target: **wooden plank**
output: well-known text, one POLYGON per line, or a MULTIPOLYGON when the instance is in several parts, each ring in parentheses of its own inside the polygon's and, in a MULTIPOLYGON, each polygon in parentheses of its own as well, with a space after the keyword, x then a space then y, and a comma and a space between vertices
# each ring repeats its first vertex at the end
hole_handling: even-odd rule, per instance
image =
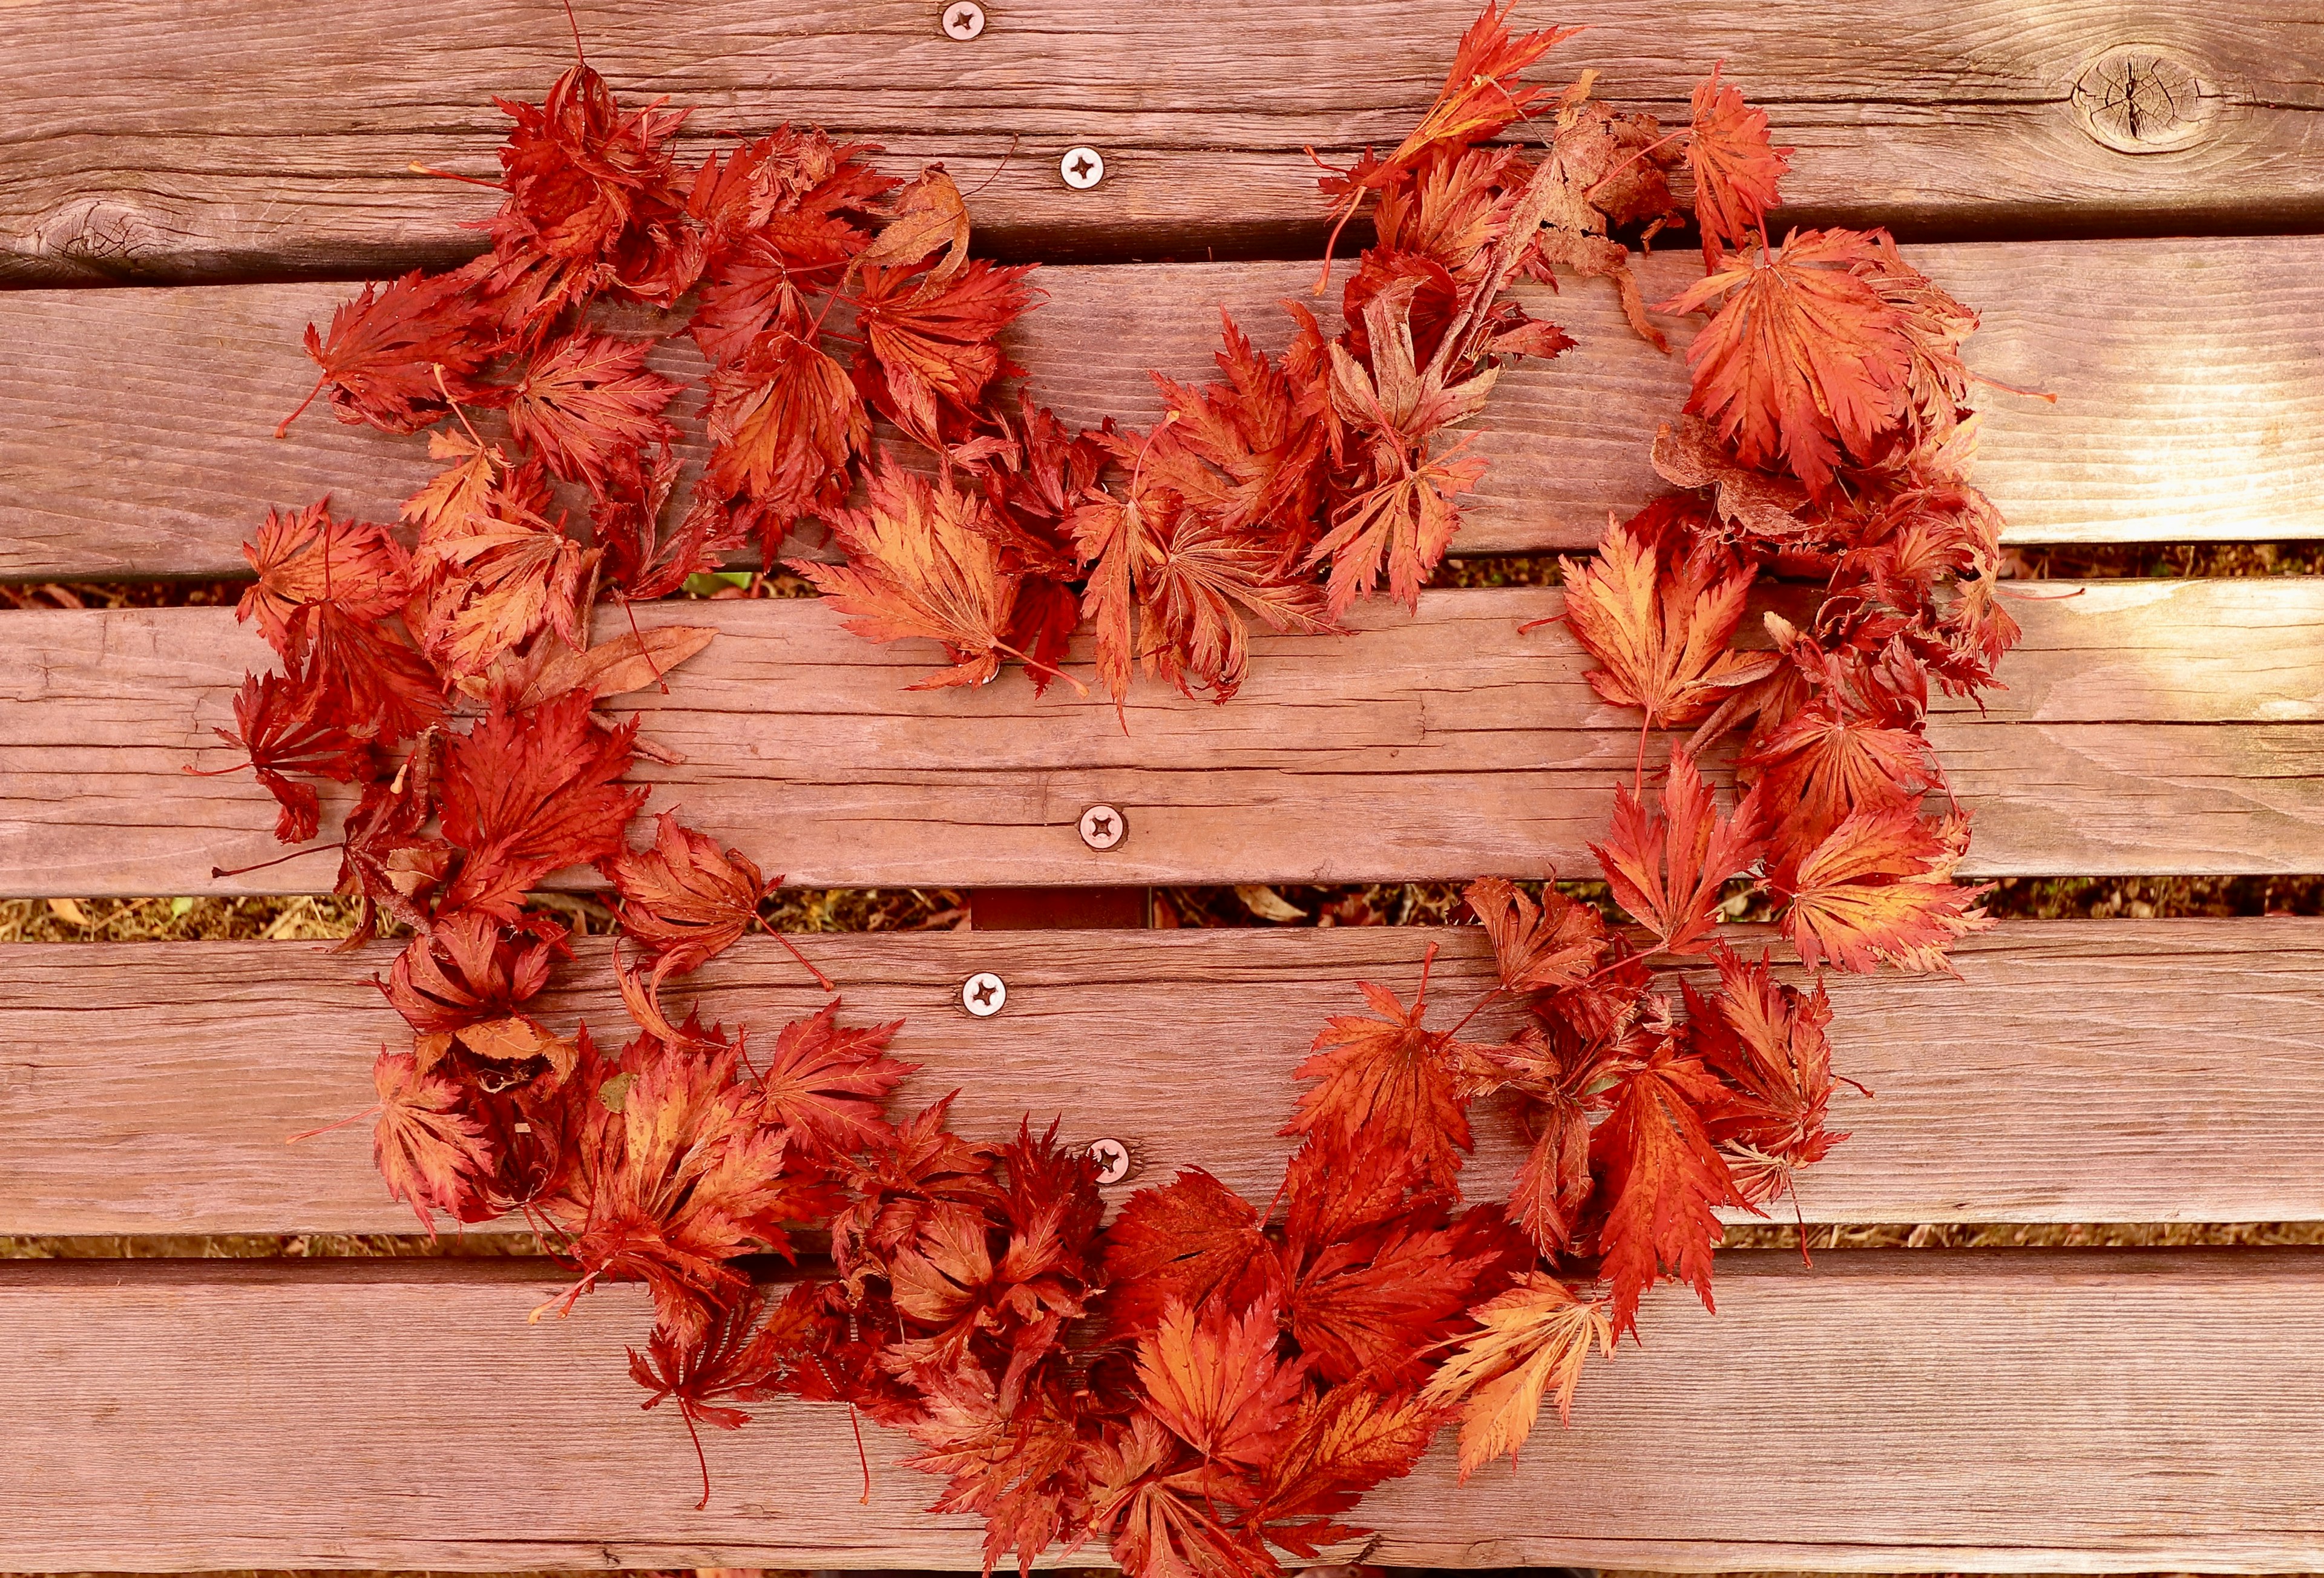
MULTIPOLYGON (((1519 1462, 1457 1488, 1448 1441, 1363 1507, 1386 1565, 2108 1572, 2312 1570, 2324 1557, 2324 1258, 2314 1251, 2031 1252, 1832 1252, 1809 1270, 1781 1250, 1721 1257, 1716 1317, 1682 1291, 1655 1294, 1640 1320, 1648 1343, 1584 1375, 1569 1431, 1546 1421, 1519 1462)), ((565 1321, 524 1319, 556 1285, 548 1267, 495 1264, 142 1262, 0 1265, 0 1333, 12 1355, 11 1516, 0 1528, 0 1560, 11 1570, 977 1566, 971 1521, 924 1514, 936 1483, 901 1465, 911 1444, 869 1428, 870 1500, 843 1409, 777 1401, 740 1435, 709 1439, 715 1495, 699 1513, 693 1449, 667 1410, 641 1413, 621 1352, 647 1329, 648 1304, 634 1287, 596 1290, 565 1321)))
MULTIPOLYGON (((2003 383, 2059 391, 2058 405, 1988 391, 1980 474, 2021 542, 2276 539, 2324 536, 2324 502, 2306 481, 2324 462, 2324 299, 2305 236, 2190 241, 1943 245, 1911 249, 1918 264, 1985 312, 1986 329, 1970 343, 1973 365, 2003 383)), ((349 294, 346 284, 0 293, 0 335, 16 374, 0 386, 0 577, 39 578, 246 574, 239 549, 267 507, 332 494, 346 512, 385 521, 430 472, 422 443, 309 415, 283 442, 271 433, 313 382, 299 336, 349 294)), ((1554 364, 1521 364, 1503 377, 1476 449, 1492 463, 1455 547, 1471 553, 1526 552, 1594 545, 1609 509, 1628 512, 1658 490, 1647 448, 1686 394, 1683 360, 1661 357, 1620 323, 1609 285, 1585 281, 1555 296, 1528 286, 1531 308, 1566 325, 1582 344, 1554 364)), ((1282 338, 1281 299, 1305 295, 1314 275, 1304 263, 1054 267, 1040 273, 1051 300, 1025 321, 1011 347, 1039 397, 1078 422, 1159 415, 1147 367, 1195 381, 1210 374, 1222 306, 1266 346, 1282 338)), ((1700 265, 1684 251, 1658 254, 1644 267, 1649 300, 1675 292, 1700 265)), ((658 358, 673 377, 698 377, 700 359, 680 345, 658 358)), ((699 456, 699 425, 687 401, 688 452, 699 456)))
MULTIPOLYGON (((1803 1178, 1799 1211, 1815 1223, 2303 1220, 2324 1218, 2324 1068, 2312 1055, 2313 1028, 2324 1016, 2324 920, 2013 923, 1959 951, 1961 981, 1831 976, 1838 1067, 1876 1093, 1836 1095, 1833 1121, 1851 1138, 1803 1178)), ((410 1209, 388 1202, 372 1164, 368 1125, 283 1144, 364 1104, 373 1056, 407 1033, 370 983, 391 956, 384 945, 341 957, 300 944, 12 946, 0 961, 0 1234, 412 1232, 410 1209)), ((996 933, 802 938, 856 1016, 905 1019, 898 1054, 924 1066, 897 1098, 908 1108, 957 1089, 954 1123, 979 1139, 1059 1117, 1072 1140, 1120 1139, 1135 1159, 1113 1199, 1200 1164, 1255 1199, 1272 1196, 1290 1145, 1278 1135, 1300 1088, 1290 1074, 1326 1016, 1355 1009, 1354 981, 1375 980, 1411 997, 1426 946, 1442 944, 1430 989, 1448 1016, 1464 1012, 1490 968, 1476 927, 1208 932, 996 933), (988 969, 1009 984, 1002 1015, 980 1021, 958 1007, 961 982, 988 969), (1204 1101, 1185 1101, 1189 1058, 1198 1059, 1204 1101)), ((777 943, 755 937, 693 980, 706 1013, 762 1032, 824 1001, 777 943)), ((604 939, 585 939, 540 1011, 565 1030, 585 1013, 606 1037, 630 1033, 613 994, 604 939)), ((1503 1196, 1522 1150, 1514 1113, 1497 1105, 1479 1118, 1480 1148, 1465 1176, 1472 1195, 1503 1196)), ((1479 1034, 1513 1029, 1513 1016, 1492 1015, 1479 1034)))
MULTIPOLYGON (((1401 138, 1438 88, 1472 0, 1301 0, 1268 6, 1112 6, 1084 0, 994 10, 982 38, 950 42, 926 0, 696 1, 641 12, 602 2, 577 7, 590 57, 631 103, 663 94, 696 110, 689 154, 719 133, 815 122, 885 143, 895 169, 943 159, 972 187, 987 244, 1012 253, 1204 255, 1205 248, 1310 245, 1322 227, 1307 146, 1333 158, 1401 138), (1073 143, 1095 144, 1109 160, 1106 183, 1087 196, 1062 185, 1058 156, 1073 143)), ((1689 6, 1681 20, 1647 0, 1601 0, 1545 74, 1602 71, 1608 92, 1682 120, 1688 89, 1720 60, 1799 152, 1788 190, 1803 222, 1873 218, 1921 230, 2293 227, 2324 217, 2324 181, 2316 170, 2319 39, 2270 0, 2159 0, 2136 11, 1973 0, 1935 11, 1897 0, 1689 6), (2168 112, 2133 122, 2105 110, 2135 61, 2168 112)), ((0 79, 13 129, 0 153, 0 264, 20 282, 210 278, 449 262, 472 250, 490 195, 409 173, 408 161, 485 173, 504 126, 491 97, 537 97, 572 58, 561 17, 514 0, 464 7, 456 24, 415 0, 391 0, 322 23, 296 0, 184 0, 159 11, 136 0, 18 6, 0 79)))
MULTIPOLYGON (((663 604, 641 620, 710 622, 723 632, 665 697, 631 696, 653 742, 686 763, 641 771, 656 795, 802 885, 1116 885, 1199 881, 1329 881, 1591 872, 1616 783, 1629 780, 1638 741, 1634 715, 1601 705, 1582 678, 1588 663, 1561 627, 1518 632, 1562 606, 1554 589, 1432 592, 1416 616, 1370 605, 1349 639, 1260 637, 1244 694, 1221 708, 1141 682, 1122 724, 1102 699, 1036 698, 1019 672, 970 693, 904 688, 939 662, 931 646, 862 641, 820 601, 663 604), (1086 847, 1074 824, 1099 802, 1124 811, 1130 836, 1107 852, 1086 847)), ((2028 632, 1986 712, 1949 702, 1932 721, 1932 740, 1978 826, 1968 870, 1983 874, 2245 872, 2324 870, 2324 578, 2053 586, 2015 604, 2028 632)), ((233 759, 212 737, 245 666, 266 667, 268 651, 224 608, 0 614, 11 660, 0 697, 0 892, 36 896, 321 891, 337 863, 327 850, 235 878, 208 875, 274 859, 273 805, 245 776, 188 777, 233 759)))

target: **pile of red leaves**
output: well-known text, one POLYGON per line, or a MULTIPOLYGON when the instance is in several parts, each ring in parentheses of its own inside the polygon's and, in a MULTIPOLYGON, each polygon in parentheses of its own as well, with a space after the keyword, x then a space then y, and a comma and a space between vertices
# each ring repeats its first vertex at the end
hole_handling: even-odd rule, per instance
POLYGON ((244 685, 230 734, 281 805, 281 838, 318 835, 318 779, 351 786, 340 886, 414 933, 382 985, 415 1035, 378 1060, 377 1161, 395 1196, 463 1223, 521 1213, 570 1259, 576 1281, 642 1280, 658 1316, 632 1373, 695 1428, 777 1394, 844 1404, 913 1436, 948 1509, 983 1516, 991 1562, 1100 1538, 1133 1574, 1261 1574, 1359 1532, 1342 1519, 1457 1420, 1463 1472, 1518 1447, 1545 1396, 1566 1408, 1591 1350, 1609 1355, 1656 1282, 1710 1287, 1720 1208, 1763 1206, 1833 1145, 1824 968, 1933 970, 1982 917, 1950 877, 1968 830, 1921 808, 1944 784, 1923 733, 1930 688, 1973 696, 2016 634, 1995 600, 1996 513, 1964 478, 1973 426, 1959 346, 1976 321, 1875 232, 1765 235, 1786 154, 1715 71, 1681 128, 1518 79, 1561 34, 1511 35, 1490 8, 1462 39, 1443 94, 1406 143, 1324 180, 1339 222, 1368 212, 1378 237, 1345 279, 1340 334, 1296 304, 1291 343, 1270 358, 1229 323, 1216 381, 1163 386, 1167 414, 1152 429, 1073 431, 1028 401, 1001 406, 999 333, 1031 302, 1026 272, 970 258, 963 199, 938 167, 899 187, 820 134, 785 131, 678 166, 676 111, 621 108, 585 63, 513 117, 490 251, 465 269, 368 288, 308 341, 339 417, 429 438, 445 469, 404 506, 406 533, 311 509, 268 517, 245 600, 284 665, 244 685), (832 1005, 757 1042, 664 1013, 662 990, 743 936, 770 885, 751 861, 668 816, 634 848, 636 724, 611 725, 596 703, 659 680, 709 635, 670 626, 592 644, 593 604, 659 596, 752 542, 770 558, 803 518, 827 523, 849 562, 799 564, 866 636, 934 638, 954 660, 931 685, 983 682, 1015 658, 1046 686, 1083 623, 1117 706, 1138 667, 1222 700, 1244 675, 1248 619, 1318 632, 1378 589, 1413 604, 1483 467, 1446 429, 1480 412, 1504 364, 1571 344, 1509 297, 1519 279, 1605 277, 1652 340, 1626 240, 1692 221, 1708 272, 1664 312, 1699 313, 1692 400, 1654 451, 1674 492, 1611 529, 1596 560, 1568 565, 1564 624, 1595 659, 1598 694, 1642 714, 1638 764, 1598 855, 1631 927, 1495 879, 1468 892, 1498 958, 1498 985, 1447 1029, 1379 986, 1315 1039, 1282 1190, 1262 1208, 1194 1168, 1104 1218, 1093 1161, 1029 1127, 999 1146, 952 1134, 945 1104, 892 1116, 894 1026, 846 1027, 832 1005), (614 1052, 534 1017, 567 935, 527 900, 551 872, 580 863, 611 881, 632 955, 616 960, 636 1038, 614 1052), (1464 1204, 1458 1185, 1476 1097, 1512 1095, 1533 1144, 1509 1201, 1464 1204), (659 337, 686 334, 707 360, 708 461, 681 504, 659 337), (1716 927, 1740 885, 1773 895, 1807 983, 1735 951, 1716 927), (740 1263, 827 1231, 830 1263, 769 1301, 740 1263), (1770 648, 1734 646, 1757 579, 1820 581, 1765 620, 1770 648), (933 479, 873 450, 872 414, 935 455, 933 479), (1733 747, 1740 801, 1722 814, 1696 760, 1733 747), (1488 1003, 1526 1010, 1508 1039, 1462 1039, 1488 1003), (1645 782, 1654 734, 1692 729, 1669 747, 1658 790, 1645 782))

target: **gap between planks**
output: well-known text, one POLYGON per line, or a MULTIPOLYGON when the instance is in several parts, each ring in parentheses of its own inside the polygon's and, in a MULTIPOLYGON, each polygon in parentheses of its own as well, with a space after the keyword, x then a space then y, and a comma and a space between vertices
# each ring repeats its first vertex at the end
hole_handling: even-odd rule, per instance
MULTIPOLYGON (((2324 300, 2308 237, 2017 244, 1910 248, 1915 263, 1985 316, 1968 349, 1972 367, 2004 384, 2057 392, 2057 405, 1997 390, 1978 391, 1984 434, 1977 480, 1997 499, 2014 542, 2269 540, 2324 536, 2324 503, 2306 480, 2324 463, 2324 300)), ((306 285, 0 293, 0 333, 16 375, 0 385, 0 577, 51 579, 246 575, 241 547, 271 506, 296 506, 329 494, 341 513, 386 521, 432 471, 420 439, 338 424, 318 405, 280 442, 272 429, 312 387, 300 332, 354 293, 351 285, 306 285)), ((1492 461, 1454 545, 1462 553, 1518 553, 1594 546, 1609 511, 1627 515, 1663 488, 1648 462, 1653 436, 1686 399, 1684 358, 1660 355, 1622 324, 1605 281, 1568 281, 1562 295, 1528 286, 1517 292, 1532 310, 1566 325, 1581 345, 1552 363, 1522 362, 1503 374, 1473 449, 1492 461)), ((1312 263, 1053 267, 1036 275, 1051 298, 1009 340, 1038 397, 1075 422, 1154 420, 1162 408, 1147 367, 1194 382, 1213 374, 1222 307, 1268 348, 1288 331, 1278 300, 1307 297, 1312 263)), ((1649 300, 1674 293, 1700 269, 1699 256, 1683 250, 1655 254, 1642 266, 1649 300)), ((655 353, 662 371, 692 383, 702 365, 687 341, 655 353)), ((696 400, 678 401, 691 474, 702 457, 696 400)), ((808 525, 796 546, 825 554, 820 527, 808 525)))
MULTIPOLYGON (((1245 691, 1225 706, 1187 701, 1150 678, 1137 684, 1123 723, 1102 698, 1036 697, 1020 671, 970 691, 905 688, 942 662, 932 643, 875 644, 848 633, 821 600, 665 604, 638 610, 641 623, 706 623, 722 634, 674 676, 670 692, 618 698, 678 767, 640 766, 654 797, 802 887, 954 886, 1391 881, 1591 873, 1616 785, 1631 778, 1638 738, 1636 715, 1601 704, 1583 679, 1589 662, 1561 625, 1519 632, 1563 606, 1554 588, 1432 591, 1414 615, 1375 604, 1356 611, 1350 638, 1259 636, 1245 691), (1108 852, 1087 848, 1074 826, 1085 807, 1121 808, 1130 836, 1108 852)), ((2027 632, 1985 709, 1941 702, 1929 737, 1977 826, 1965 874, 2232 874, 2324 870, 2324 577, 2048 585, 2012 605, 2027 632)), ((245 669, 269 668, 272 653, 225 608, 0 614, 14 644, 0 698, 0 894, 73 897, 327 891, 338 861, 327 848, 235 879, 208 873, 274 861, 274 803, 245 775, 190 778, 187 767, 227 767, 234 754, 213 737, 245 669)))
MULTIPOLYGON (((1831 1122, 1851 1137, 1802 1177, 1798 1211, 1808 1223, 2324 1220, 2324 1065, 2310 1055, 2313 1026, 2324 1019, 2324 919, 2012 922, 1959 948, 1960 978, 1831 975, 1836 1070, 1871 1087, 1872 1099, 1837 1091, 1831 1122)), ((12 945, 0 958, 0 1233, 42 1235, 412 1232, 410 1209, 386 1200, 363 1124, 286 1147, 284 1136, 325 1125, 365 1103, 372 1057, 410 1034, 371 983, 393 954, 383 944, 349 957, 292 943, 12 945)), ((1068 1142, 1119 1139, 1134 1159, 1112 1202, 1199 1165, 1253 1200, 1272 1197, 1291 1144, 1279 1135, 1301 1089, 1292 1072, 1328 1015, 1363 1011, 1353 983, 1375 980, 1410 1000, 1431 946, 1433 1023, 1450 1024, 1490 984, 1490 957, 1479 927, 801 937, 800 945, 837 983, 852 1021, 904 1020, 896 1055, 922 1066, 895 1097, 902 1112, 956 1091, 954 1126, 981 1140, 1058 1120, 1068 1142), (958 1007, 961 982, 988 969, 1009 983, 1001 1016, 973 1020, 958 1007), (1200 1047, 1204 1103, 1185 1102, 1188 1047, 1200 1047)), ((755 937, 678 986, 676 999, 761 1037, 826 1000, 774 939, 755 937)), ((603 938, 585 938, 537 1011, 561 1032, 590 1015, 602 1039, 626 1036, 603 938)), ((1471 1197, 1505 1197, 1524 1143, 1514 1107, 1486 1103, 1464 1186, 1471 1197)), ((1476 1035, 1507 1034, 1518 1016, 1488 1010, 1476 1035)))

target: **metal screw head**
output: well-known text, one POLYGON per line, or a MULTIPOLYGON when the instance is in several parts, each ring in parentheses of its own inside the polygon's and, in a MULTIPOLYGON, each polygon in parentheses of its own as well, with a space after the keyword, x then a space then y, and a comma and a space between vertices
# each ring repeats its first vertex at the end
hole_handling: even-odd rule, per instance
POLYGON ((985 25, 985 17, 982 9, 972 0, 959 0, 944 10, 941 24, 944 32, 953 39, 964 42, 977 38, 985 25))
POLYGON ((1116 847, 1125 839, 1127 831, 1126 819, 1119 809, 1110 805, 1097 804, 1088 807, 1083 812, 1078 824, 1080 836, 1090 848, 1102 851, 1116 847))
POLYGON ((1066 184, 1074 189, 1086 190, 1097 185, 1104 175, 1104 162, 1101 153, 1088 146, 1076 146, 1068 150, 1060 161, 1060 173, 1066 184))
POLYGON ((998 974, 989 972, 981 972, 967 977, 961 988, 961 1004, 973 1016, 982 1018, 997 1014, 1005 1004, 1007 994, 1006 984, 998 974))
POLYGON ((1096 1181, 1102 1186, 1110 1186, 1122 1181, 1130 1171, 1131 1158, 1128 1147, 1118 1140, 1105 1138, 1093 1140, 1086 1147, 1086 1153, 1098 1166, 1096 1181))

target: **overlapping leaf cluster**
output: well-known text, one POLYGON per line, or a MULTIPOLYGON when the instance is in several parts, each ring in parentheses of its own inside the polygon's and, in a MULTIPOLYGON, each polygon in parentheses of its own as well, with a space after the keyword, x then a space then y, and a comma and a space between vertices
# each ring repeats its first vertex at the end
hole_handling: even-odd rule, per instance
POLYGON ((309 342, 341 418, 429 437, 445 468, 405 505, 402 532, 311 509, 272 514, 248 551, 259 579, 243 602, 283 661, 243 687, 230 734, 281 804, 284 840, 318 835, 323 783, 347 785, 340 888, 414 934, 381 984, 413 1038, 379 1058, 376 1156, 394 1196, 463 1223, 520 1213, 573 1264, 569 1302, 602 1280, 646 1283, 657 1317, 632 1373, 696 1434, 778 1395, 843 1404, 910 1435, 946 1509, 982 1516, 991 1563, 1097 1541, 1140 1577, 1267 1575, 1358 1533, 1346 1515, 1457 1420, 1463 1473, 1519 1446, 1545 1397, 1569 1407, 1590 1353, 1609 1354, 1658 1281, 1686 1281, 1708 1302, 1720 1209, 1765 1207, 1835 1143, 1824 968, 1931 970, 1982 918, 1951 875, 1967 823, 1922 811, 1944 781, 1923 734, 1930 692, 1974 696, 2015 635, 1995 597, 1997 517, 1965 478, 1974 427, 1959 346, 1976 320, 1873 234, 1765 235, 1785 154, 1715 71, 1681 128, 1519 79, 1563 33, 1512 34, 1490 7, 1462 40, 1443 92, 1411 137, 1323 180, 1339 223, 1368 214, 1377 237, 1345 279, 1338 335, 1295 303, 1291 343, 1269 357, 1229 322, 1216 381, 1160 384, 1159 422, 1074 431, 1027 399, 1001 406, 1000 331, 1031 303, 1024 271, 971 259, 963 199, 938 168, 899 188, 819 133, 780 132, 679 166, 677 111, 623 110, 585 63, 513 117, 489 252, 464 270, 367 289, 309 342), (866 636, 935 638, 954 660, 931 684, 982 682, 1014 658, 1047 686, 1082 625, 1117 706, 1138 669, 1222 700, 1244 676, 1249 622, 1323 632, 1362 595, 1416 601, 1483 468, 1448 429, 1480 413, 1504 365, 1571 343, 1508 295, 1560 272, 1610 281, 1637 332, 1656 343, 1627 243, 1692 221, 1707 275, 1662 310, 1701 314, 1692 400, 1654 453, 1674 486, 1568 569, 1564 614, 1604 701, 1641 713, 1637 763, 1598 856, 1629 927, 1563 896, 1488 879, 1468 891, 1496 959, 1494 984, 1447 1029, 1379 985, 1314 1040, 1283 1186, 1262 1206, 1194 1167, 1105 1215, 1091 1159, 1027 1124, 1001 1145, 955 1136, 945 1102, 895 1113, 894 1026, 844 1026, 837 1003, 758 1038, 665 1011, 664 991, 744 936, 770 884, 750 860, 667 815, 634 846, 643 792, 621 781, 645 743, 596 704, 658 682, 710 632, 659 623, 592 644, 594 604, 656 598, 751 543, 771 558, 803 519, 828 524, 848 562, 799 564, 866 636), (553 872, 594 863, 619 896, 619 992, 638 1035, 613 1051, 543 1006, 567 937, 530 898, 553 872), (1531 1144, 1507 1203, 1462 1201, 1475 1102, 1517 1111, 1531 1144), (684 335, 704 357, 708 458, 691 478, 674 458, 669 341, 684 335), (1738 952, 1718 925, 1747 887, 1768 895, 1807 974, 1738 952), (802 1230, 828 1234, 828 1267, 767 1293, 745 1258, 793 1255, 802 1230), (874 413, 934 457, 932 477, 873 449, 874 413), (1724 813, 1698 762, 1730 752, 1741 798, 1724 813), (1737 647, 1757 583, 1783 577, 1761 618, 1769 646, 1737 647))

